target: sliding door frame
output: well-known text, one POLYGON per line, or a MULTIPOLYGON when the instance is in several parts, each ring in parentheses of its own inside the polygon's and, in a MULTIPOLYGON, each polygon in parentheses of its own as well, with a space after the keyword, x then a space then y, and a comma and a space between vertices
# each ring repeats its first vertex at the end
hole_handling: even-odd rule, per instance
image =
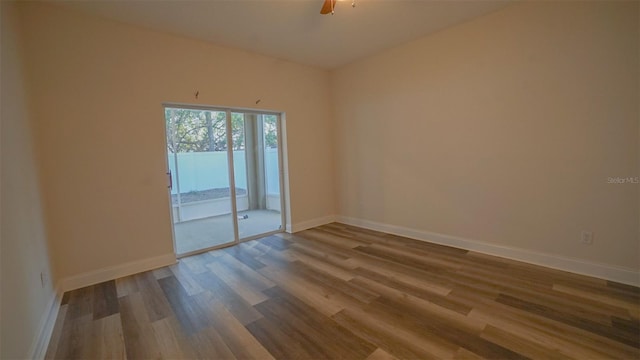
MULTIPOLYGON (((181 258, 235 245, 244 242, 284 232, 286 228, 286 209, 284 178, 284 158, 283 151, 284 151, 282 131, 282 113, 274 111, 239 108, 212 106, 187 104, 183 103, 171 103, 167 102, 162 104, 163 109, 170 108, 177 108, 189 110, 200 110, 220 112, 225 112, 225 119, 227 147, 227 153, 231 203, 231 208, 233 221, 234 239, 232 242, 187 252, 181 254, 177 254, 176 238, 173 222, 173 211, 171 203, 171 191, 168 191, 170 216, 172 223, 171 228, 174 248, 177 258, 181 258), (233 144, 231 114, 236 113, 260 115, 272 115, 276 116, 276 124, 278 147, 278 170, 280 197, 280 202, 281 224, 280 229, 243 238, 239 237, 235 175, 233 152, 233 147, 228 144, 233 144)), ((167 145, 166 125, 165 128, 165 153, 167 153, 167 145)), ((167 170, 169 168, 168 157, 165 154, 167 170)))

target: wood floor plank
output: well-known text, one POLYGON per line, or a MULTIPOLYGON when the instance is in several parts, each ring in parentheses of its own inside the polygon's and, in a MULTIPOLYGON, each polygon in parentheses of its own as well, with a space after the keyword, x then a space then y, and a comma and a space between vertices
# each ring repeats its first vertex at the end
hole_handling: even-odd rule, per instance
POLYGON ((348 255, 342 252, 333 247, 316 241, 310 240, 300 236, 293 236, 292 239, 291 246, 297 249, 305 249, 307 254, 315 254, 316 258, 322 259, 323 258, 335 258, 336 263, 350 259, 348 255))
POLYGON ((306 341, 290 337, 295 334, 284 333, 289 328, 280 326, 267 318, 262 318, 246 326, 249 331, 276 359, 311 359, 312 355, 307 350, 313 351, 316 358, 323 359, 327 359, 326 355, 318 348, 306 341))
POLYGON ((530 288, 524 287, 507 287, 502 290, 503 295, 504 294, 522 298, 535 298, 537 302, 541 302, 547 305, 563 311, 575 313, 579 316, 589 317, 591 320, 611 325, 612 321, 610 318, 615 317, 623 319, 630 319, 630 315, 628 310, 624 308, 602 303, 589 297, 578 296, 564 292, 557 291, 553 289, 530 288))
POLYGON ((613 295, 602 294, 601 292, 595 293, 581 289, 577 287, 555 284, 553 286, 554 290, 583 297, 585 297, 610 305, 626 309, 634 318, 640 318, 640 302, 629 299, 620 299, 613 295))
POLYGON ((348 260, 350 257, 348 253, 339 248, 336 248, 330 245, 300 236, 290 234, 288 238, 292 240, 292 244, 291 246, 298 249, 302 247, 317 254, 322 258, 326 253, 327 257, 331 257, 342 260, 348 260))
POLYGON ((638 298, 640 298, 640 288, 633 286, 616 282, 612 281, 606 281, 606 285, 608 289, 615 289, 634 296, 638 298))
MULTIPOLYGON (((178 280, 187 293, 191 296, 195 295, 204 291, 204 290, 194 278, 191 271, 189 266, 183 261, 179 261, 178 263, 169 267, 171 274, 178 280)), ((162 278, 170 277, 166 276, 162 278)))
POLYGON ((390 299, 400 305, 408 307, 420 313, 420 316, 429 319, 434 319, 449 323, 457 324, 459 328, 465 329, 470 332, 480 332, 486 324, 485 322, 477 321, 470 319, 464 314, 452 309, 449 309, 438 304, 403 292, 371 280, 359 277, 351 281, 357 282, 379 293, 382 298, 390 299))
POLYGON ((90 328, 90 333, 88 342, 92 345, 88 347, 85 358, 90 359, 127 359, 125 348, 123 332, 120 314, 113 314, 109 316, 102 317, 92 322, 90 328))
MULTIPOLYGON (((238 244, 238 249, 244 254, 251 257, 256 258, 262 256, 266 252, 272 251, 274 249, 260 242, 261 238, 255 241, 245 242, 238 244)), ((277 234, 273 236, 284 238, 281 234, 277 234)), ((286 235, 291 235, 290 233, 286 235)))
POLYGON ((307 303, 314 308, 322 313, 326 316, 330 316, 344 309, 344 305, 333 300, 332 293, 321 287, 307 282, 301 279, 293 274, 281 269, 269 266, 259 270, 263 275, 275 282, 278 286, 299 299, 307 303))
POLYGON ((375 295, 354 287, 348 283, 328 273, 303 262, 294 255, 287 248, 286 250, 264 254, 260 260, 269 266, 261 271, 268 278, 275 277, 274 281, 278 284, 282 286, 284 281, 280 275, 284 274, 290 281, 303 287, 309 287, 319 290, 317 293, 329 298, 335 298, 335 300, 348 298, 357 299, 364 301, 368 298, 375 295))
POLYGON ((267 290, 270 300, 257 306, 258 310, 268 319, 286 329, 285 331, 300 342, 306 343, 308 347, 317 349, 312 353, 331 359, 346 359, 363 358, 374 350, 375 346, 354 335, 331 319, 324 316, 313 308, 277 287, 267 290))
POLYGON ((569 357, 554 349, 532 342, 529 338, 518 336, 512 332, 506 331, 490 325, 488 325, 481 333, 482 338, 499 345, 503 346, 519 353, 532 359, 538 359, 561 360, 569 359, 569 357))
POLYGON ((175 331, 174 329, 179 328, 178 321, 172 317, 169 317, 153 322, 151 326, 157 343, 159 347, 159 351, 163 359, 175 359, 194 358, 193 354, 189 354, 190 347, 181 344, 180 338, 181 331, 175 331))
POLYGON ((422 269, 414 268, 397 262, 384 259, 371 255, 355 251, 351 251, 352 256, 351 261, 359 267, 372 271, 388 275, 414 283, 421 283, 431 287, 437 292, 447 293, 452 289, 455 284, 450 279, 445 277, 440 274, 430 273, 422 269))
POLYGON ((354 283, 340 279, 322 271, 319 271, 310 266, 299 261, 292 262, 292 270, 302 278, 332 291, 345 297, 352 298, 356 301, 364 303, 368 303, 372 300, 379 296, 378 294, 366 288, 354 283))
POLYGON ((212 326, 220 335, 224 342, 237 359, 272 359, 274 358, 264 346, 254 337, 251 334, 244 324, 239 321, 226 307, 220 300, 208 291, 195 296, 195 300, 199 303, 201 308, 206 308, 210 310, 205 314, 212 326))
POLYGON ((635 358, 640 355, 640 351, 636 348, 610 339, 579 328, 573 327, 564 323, 523 310, 496 302, 492 300, 474 297, 472 293, 465 296, 470 297, 475 306, 468 316, 482 320, 501 329, 524 335, 539 344, 560 350, 569 356, 579 358, 592 357, 603 358, 635 358), (607 349, 608 355, 603 354, 601 349, 607 349))
MULTIPOLYGON (((443 307, 460 313, 465 315, 471 310, 471 306, 454 301, 447 297, 430 291, 432 288, 425 290, 424 288, 389 277, 380 274, 366 269, 359 268, 354 270, 354 273, 359 275, 361 277, 372 281, 378 284, 383 285, 396 290, 402 293, 411 295, 426 300, 443 307)), ((361 280, 354 280, 353 283, 361 282, 361 280)), ((450 292, 448 289, 444 295, 446 295, 450 292)))
POLYGON ((627 332, 633 334, 640 334, 640 321, 637 319, 628 319, 622 318, 615 316, 611 316, 612 326, 619 329, 627 332))
POLYGON ((256 289, 251 282, 247 281, 239 272, 225 264, 219 262, 215 262, 208 265, 209 269, 225 283, 237 293, 237 295, 244 299, 249 305, 253 306, 262 302, 269 298, 261 292, 262 289, 256 289))
POLYGON ((193 299, 182 286, 175 276, 169 276, 158 281, 171 308, 173 314, 180 324, 182 329, 186 334, 190 335, 208 326, 206 319, 201 316, 202 313, 193 299))
MULTIPOLYGON (((328 262, 324 259, 319 261, 315 256, 309 256, 307 252, 303 250, 299 251, 294 250, 293 256, 302 263, 314 268, 322 272, 326 273, 339 279, 345 281, 351 280, 354 276, 354 274, 347 270, 328 262)), ((296 249, 295 247, 292 249, 296 249)))
POLYGON ((485 358, 464 348, 459 348, 457 352, 454 355, 452 359, 459 360, 485 360, 485 358))
POLYGON ((627 302, 632 304, 636 304, 640 302, 640 295, 637 293, 632 291, 628 291, 620 285, 616 286, 612 286, 613 282, 600 279, 593 281, 593 278, 582 276, 578 282, 572 278, 570 279, 565 278, 556 280, 554 284, 562 285, 604 297, 611 298, 627 302))
POLYGON ((463 327, 445 319, 440 319, 434 315, 427 318, 420 316, 421 309, 401 302, 392 300, 382 296, 369 306, 388 316, 394 316, 397 322, 401 322, 405 328, 428 333, 434 338, 441 338, 447 342, 464 348, 485 358, 493 358, 526 359, 526 357, 500 345, 487 341, 479 336, 479 331, 471 327, 463 327))
POLYGON ((243 324, 248 324, 262 317, 259 313, 232 288, 229 286, 211 271, 196 275, 199 284, 211 294, 213 294, 219 302, 223 303, 226 308, 243 324))
POLYGON ((300 233, 299 236, 318 241, 327 245, 337 248, 351 249, 360 246, 365 246, 369 244, 365 241, 361 241, 351 238, 343 237, 318 229, 309 229, 311 230, 306 230, 300 233))
POLYGON ((591 321, 586 318, 580 318, 574 315, 562 312, 552 308, 510 296, 501 294, 495 301, 551 319, 565 323, 571 326, 577 327, 585 330, 640 349, 640 336, 635 333, 627 332, 623 330, 609 326, 604 325, 591 321))
POLYGON ((450 358, 455 351, 449 346, 445 346, 428 338, 423 338, 407 330, 392 323, 384 321, 360 310, 345 309, 332 316, 335 321, 361 338, 381 348, 387 352, 399 358, 406 359, 435 359, 450 358))
POLYGON ((379 348, 377 348, 374 352, 367 357, 366 360, 397 360, 397 358, 383 350, 379 348))
POLYGON ((106 282, 101 283, 94 286, 93 299, 93 319, 96 320, 118 313, 119 311, 118 299, 115 281, 111 280, 106 282))
POLYGON ((234 257, 243 263, 247 266, 255 270, 259 269, 266 266, 258 260, 253 256, 247 252, 242 250, 238 247, 232 247, 222 250, 222 251, 227 254, 234 257))
POLYGON ((501 293, 503 295, 521 299, 535 299, 535 303, 544 306, 548 308, 552 308, 562 313, 606 327, 611 327, 613 324, 613 317, 627 318, 628 312, 624 309, 597 303, 589 299, 580 298, 572 295, 551 290, 546 290, 510 289, 506 289, 501 293))
POLYGON ((65 325, 60 336, 60 340, 54 358, 57 359, 79 359, 86 358, 91 351, 91 336, 92 314, 89 314, 79 317, 72 318, 67 310, 65 325))
POLYGON ((401 284, 407 284, 425 291, 440 295, 448 295, 452 290, 452 284, 448 281, 444 281, 437 278, 425 278, 424 274, 408 271, 406 268, 395 266, 385 262, 371 259, 356 258, 352 262, 358 266, 353 271, 361 276, 368 277, 375 277, 380 280, 384 279, 397 282, 401 284))
POLYGON ((150 321, 156 321, 172 315, 172 312, 167 299, 164 294, 152 272, 148 271, 134 275, 137 284, 138 292, 141 296, 145 305, 144 309, 147 313, 150 321))
MULTIPOLYGON (((179 261, 186 265, 191 273, 196 274, 200 274, 208 271, 207 264, 211 263, 211 262, 215 261, 217 256, 213 256, 211 252, 204 252, 206 253, 199 254, 192 256, 181 258, 179 261)), ((221 251, 220 254, 224 254, 221 251)))
POLYGON ((493 282, 502 284, 504 288, 544 290, 551 290, 553 284, 546 279, 528 279, 515 276, 510 272, 504 271, 496 272, 493 268, 475 266, 476 265, 466 265, 457 271, 456 274, 463 275, 468 278, 484 281, 488 278, 493 282))
POLYGON ((69 301, 70 296, 72 292, 68 291, 64 293, 62 298, 61 301, 61 306, 67 305, 69 301))
POLYGON ((193 358, 200 359, 227 359, 232 360, 237 358, 229 348, 225 341, 221 336, 219 332, 212 327, 208 327, 191 336, 191 343, 195 354, 193 358))
POLYGON ((458 273, 482 283, 489 277, 493 281, 498 281, 503 284, 500 290, 500 294, 526 299, 534 299, 537 304, 548 306, 567 314, 572 314, 577 317, 601 324, 605 326, 611 326, 611 316, 615 315, 623 318, 628 316, 628 311, 622 308, 600 303, 591 299, 553 290, 551 284, 546 284, 542 286, 528 282, 522 282, 518 280, 510 279, 508 275, 500 274, 495 274, 483 271, 462 269, 458 273))
POLYGON ((68 307, 66 316, 69 320, 73 320, 84 317, 88 315, 92 315, 93 309, 93 302, 94 298, 93 296, 94 286, 89 286, 79 289, 78 289, 71 293, 70 294, 67 304, 68 307))
MULTIPOLYGON (((419 268, 422 266, 429 266, 436 271, 439 269, 453 271, 458 270, 464 266, 464 265, 459 262, 453 261, 451 259, 443 260, 430 256, 429 252, 416 249, 394 246, 387 244, 373 244, 366 247, 366 249, 375 250, 377 254, 386 254, 393 255, 395 259, 404 259, 403 262, 414 265, 415 264, 420 264, 419 268)), ((360 248, 356 248, 357 251, 360 248)))
POLYGON ((288 249, 291 244, 292 243, 288 240, 280 237, 274 236, 269 236, 259 240, 260 243, 281 251, 288 249))
MULTIPOLYGON (((226 255, 219 257, 221 263, 232 272, 239 277, 243 279, 243 283, 257 291, 261 291, 276 286, 273 282, 263 276, 257 271, 247 266, 243 263, 232 256, 226 255)), ((210 267, 206 268, 210 270, 210 267)))
MULTIPOLYGON (((115 279, 116 288, 118 297, 122 297, 139 291, 138 285, 134 275, 128 276, 115 279)), ((169 271, 169 269, 165 268, 166 271, 169 271)))
POLYGON ((264 264, 265 266, 288 267, 290 263, 297 260, 288 250, 289 249, 280 250, 261 243, 258 247, 262 247, 266 248, 264 254, 257 258, 260 262, 264 264))
POLYGON ((140 292, 138 292, 119 298, 119 305, 126 353, 127 359, 156 359, 161 358, 161 351, 156 339, 153 335, 153 329, 146 310, 146 305, 140 292))
POLYGON ((173 275, 170 268, 164 267, 156 269, 155 269, 152 271, 155 278, 157 279, 161 279, 173 275))
POLYGON ((599 359, 612 358, 637 358, 640 354, 637 349, 621 343, 617 343, 607 338, 600 337, 592 333, 532 314, 528 312, 506 306, 492 305, 487 306, 478 299, 477 306, 467 315, 471 318, 483 321, 498 328, 526 337, 534 342, 550 348, 555 349, 572 358, 579 359, 595 358, 599 359))
POLYGON ((343 359, 353 360, 410 359, 640 359, 640 288, 510 260, 337 223, 333 223, 293 234, 283 233, 181 259, 178 264, 109 281, 64 293, 45 359, 343 359))

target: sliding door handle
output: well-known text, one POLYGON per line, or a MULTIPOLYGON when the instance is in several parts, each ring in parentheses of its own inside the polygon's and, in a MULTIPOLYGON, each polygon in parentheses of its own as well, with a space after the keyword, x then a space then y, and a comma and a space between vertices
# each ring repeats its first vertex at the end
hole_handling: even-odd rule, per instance
POLYGON ((168 187, 171 191, 173 187, 172 177, 172 175, 171 171, 167 172, 166 174, 168 177, 168 187))

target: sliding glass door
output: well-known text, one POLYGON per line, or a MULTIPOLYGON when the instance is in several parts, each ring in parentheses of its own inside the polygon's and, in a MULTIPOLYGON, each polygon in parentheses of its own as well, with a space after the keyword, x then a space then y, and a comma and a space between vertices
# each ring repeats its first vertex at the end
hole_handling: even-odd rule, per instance
POLYGON ((238 230, 240 238, 252 237, 261 234, 281 230, 282 224, 280 185, 280 173, 278 143, 278 120, 277 115, 249 113, 239 113, 233 112, 231 116, 233 122, 243 129, 242 138, 238 140, 238 147, 234 154, 235 181, 237 186, 244 185, 245 193, 236 193, 238 208, 238 230))
POLYGON ((173 231, 177 255, 185 255, 232 244, 282 230, 283 219, 281 189, 281 154, 279 144, 279 115, 232 111, 228 109, 218 109, 175 107, 166 106, 165 111, 168 170, 172 211, 173 231))

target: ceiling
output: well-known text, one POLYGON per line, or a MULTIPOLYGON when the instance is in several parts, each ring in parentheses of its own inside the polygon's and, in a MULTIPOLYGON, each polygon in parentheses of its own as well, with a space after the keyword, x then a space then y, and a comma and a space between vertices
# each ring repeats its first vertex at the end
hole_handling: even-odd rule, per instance
POLYGON ((356 0, 356 7, 352 9, 351 0, 337 1, 334 15, 319 15, 323 0, 278 0, 140 1, 70 1, 58 0, 56 3, 109 19, 241 49, 295 62, 332 69, 389 48, 499 9, 507 5, 510 1, 476 0, 469 1, 453 0, 356 0))

